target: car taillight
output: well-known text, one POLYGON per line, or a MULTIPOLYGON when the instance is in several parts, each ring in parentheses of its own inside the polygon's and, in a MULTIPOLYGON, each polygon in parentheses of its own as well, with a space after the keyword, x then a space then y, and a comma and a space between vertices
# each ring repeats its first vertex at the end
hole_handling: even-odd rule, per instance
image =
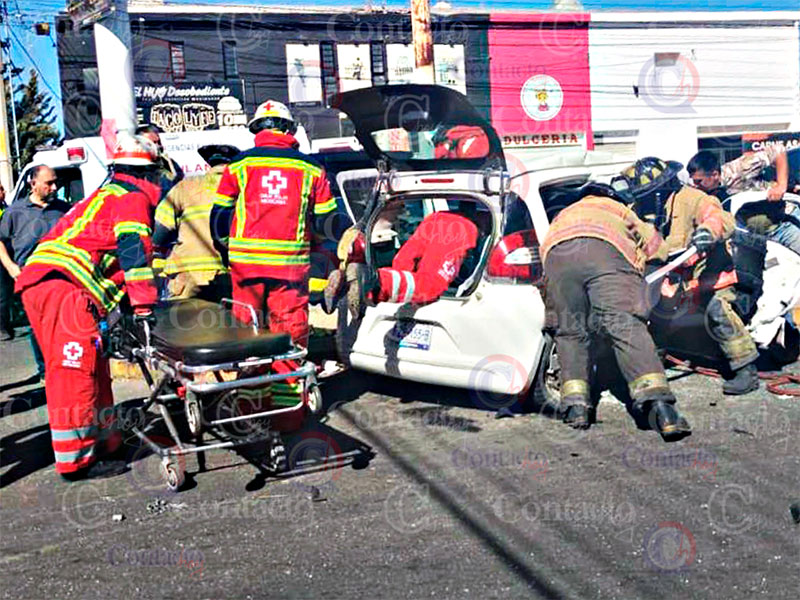
POLYGON ((66 151, 67 151, 67 157, 69 162, 82 162, 86 160, 85 149, 81 146, 76 147, 68 147, 66 151))
POLYGON ((540 283, 542 276, 542 268, 537 237, 533 230, 526 230, 505 236, 493 249, 489 257, 487 269, 487 276, 495 280, 509 283, 530 284, 540 283))

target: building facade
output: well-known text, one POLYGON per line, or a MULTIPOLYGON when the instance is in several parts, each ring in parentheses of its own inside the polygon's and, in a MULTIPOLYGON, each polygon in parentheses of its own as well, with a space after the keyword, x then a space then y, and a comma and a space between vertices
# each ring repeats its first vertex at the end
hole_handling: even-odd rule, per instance
MULTIPOLYGON (((531 155, 597 147, 627 158, 660 146, 679 160, 698 146, 718 149, 722 155, 741 147, 741 135, 748 133, 800 130, 800 52, 798 29, 800 12, 757 13, 557 13, 487 12, 432 15, 436 82, 461 91, 492 122, 509 151, 531 155)), ((131 1, 127 4, 139 120, 153 122, 170 132, 242 125, 264 99, 273 98, 290 104, 312 138, 350 136, 348 125, 326 102, 334 93, 371 85, 410 82, 414 62, 408 11, 344 11, 340 9, 196 6, 131 1)), ((96 58, 91 27, 79 27, 65 14, 57 22, 64 120, 68 138, 97 134, 100 124, 96 58)))

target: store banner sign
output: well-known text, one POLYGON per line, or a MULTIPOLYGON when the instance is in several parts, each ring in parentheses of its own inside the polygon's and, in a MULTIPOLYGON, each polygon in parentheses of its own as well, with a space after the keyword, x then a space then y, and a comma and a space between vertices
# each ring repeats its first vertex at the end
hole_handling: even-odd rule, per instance
POLYGON ((290 103, 317 103, 323 100, 322 86, 322 77, 320 55, 320 48, 318 44, 286 44, 285 48, 286 56, 288 83, 288 94, 290 103))
POLYGON ((585 134, 582 132, 575 132, 571 133, 522 134, 505 134, 501 136, 501 141, 503 148, 521 149, 526 148, 553 147, 580 146, 585 146, 586 142, 585 134))
POLYGON ((800 148, 800 132, 785 132, 781 133, 776 133, 744 134, 742 137, 742 152, 760 151, 770 146, 777 145, 781 145, 788 151, 800 148))
POLYGON ((243 107, 243 91, 240 83, 230 83, 184 82, 180 84, 161 85, 137 84, 134 87, 138 124, 154 124, 163 131, 170 133, 239 127, 246 126, 247 119, 243 107))
POLYGON ((588 46, 589 15, 584 13, 556 14, 531 14, 493 13, 490 18, 490 28, 488 34, 492 124, 501 136, 514 135, 540 136, 568 132, 582 132, 589 148, 593 147, 588 46))

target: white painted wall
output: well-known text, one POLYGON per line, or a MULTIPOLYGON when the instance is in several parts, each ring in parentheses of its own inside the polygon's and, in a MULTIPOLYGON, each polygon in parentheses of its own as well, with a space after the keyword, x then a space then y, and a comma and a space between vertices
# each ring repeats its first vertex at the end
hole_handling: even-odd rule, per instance
POLYGON ((718 14, 709 22, 697 21, 697 14, 682 21, 681 14, 628 14, 594 13, 589 33, 592 114, 594 132, 636 130, 662 122, 667 132, 672 122, 690 123, 698 128, 731 126, 737 128, 800 121, 800 53, 798 29, 799 15, 779 21, 765 13, 750 13, 747 20, 731 21, 718 14), (675 67, 654 67, 653 60, 655 52, 677 52, 681 55, 675 67), (634 95, 633 85, 639 86, 639 98, 634 95))

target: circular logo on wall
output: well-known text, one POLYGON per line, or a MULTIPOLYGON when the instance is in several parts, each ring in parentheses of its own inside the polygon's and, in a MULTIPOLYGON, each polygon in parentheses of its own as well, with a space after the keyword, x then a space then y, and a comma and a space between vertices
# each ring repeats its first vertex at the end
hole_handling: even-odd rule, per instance
POLYGON ((555 117, 561 110, 563 103, 563 92, 558 80, 548 75, 541 74, 530 77, 521 88, 521 104, 528 116, 537 121, 546 121, 555 117))

